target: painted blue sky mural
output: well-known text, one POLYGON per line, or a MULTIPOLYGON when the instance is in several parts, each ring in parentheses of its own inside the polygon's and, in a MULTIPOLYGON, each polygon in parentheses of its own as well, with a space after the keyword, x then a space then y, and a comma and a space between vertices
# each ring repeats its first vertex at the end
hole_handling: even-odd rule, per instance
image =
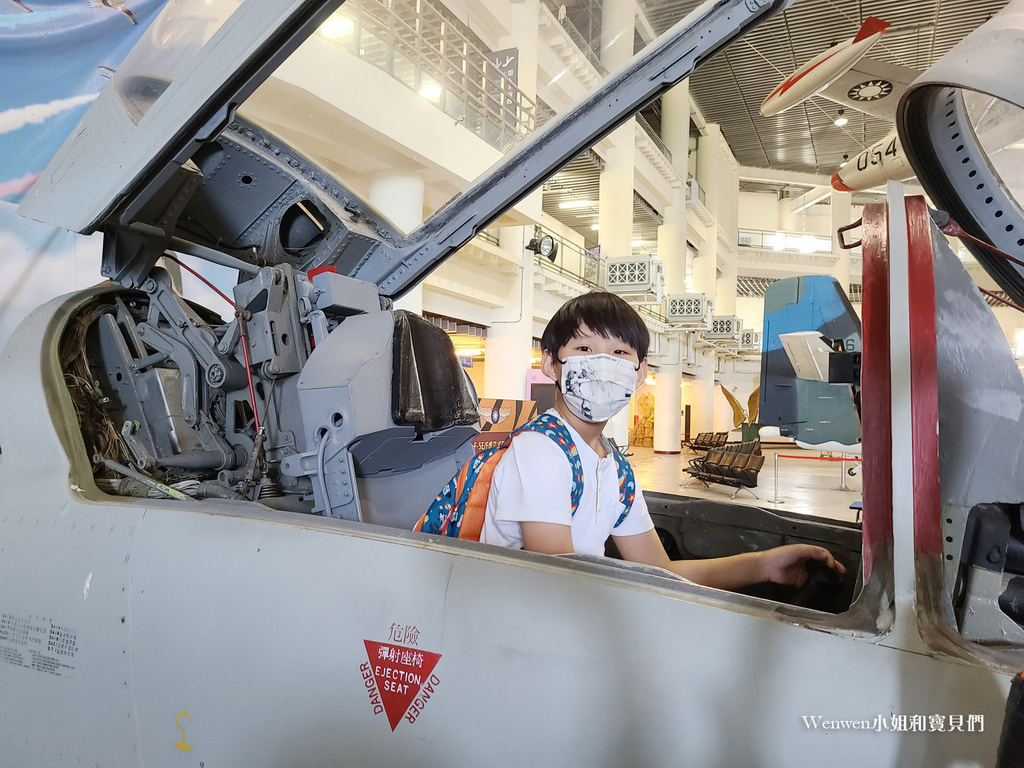
POLYGON ((5 75, 0 80, 0 200, 18 203, 106 83, 111 71, 115 70, 168 0, 0 0, 0 70, 5 75))

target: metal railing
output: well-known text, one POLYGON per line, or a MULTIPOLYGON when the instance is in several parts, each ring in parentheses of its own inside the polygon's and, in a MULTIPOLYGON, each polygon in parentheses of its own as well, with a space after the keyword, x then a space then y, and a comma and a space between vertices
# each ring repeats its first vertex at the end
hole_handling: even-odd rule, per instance
POLYGON ((639 125, 643 129, 666 158, 671 162, 672 156, 671 152, 667 147, 657 132, 641 114, 637 112, 636 118, 639 125))
MULTIPOLYGON (((540 255, 535 255, 535 265, 541 268, 572 279, 590 288, 601 287, 603 262, 601 257, 588 251, 575 243, 566 239, 552 230, 540 225, 538 235, 551 235, 559 246, 554 260, 540 255)), ((639 312, 661 322, 666 322, 664 303, 660 305, 644 305, 635 307, 639 312)))
POLYGON ((831 254, 833 250, 833 239, 828 236, 778 231, 767 231, 741 228, 738 232, 737 239, 737 245, 756 249, 782 251, 792 251, 809 254, 816 253, 824 253, 831 254))
MULTIPOLYGON (((599 56, 591 44, 566 15, 559 18, 560 12, 565 7, 557 0, 543 0, 543 4, 551 11, 570 39, 594 68, 598 75, 602 78, 607 76, 610 72, 601 61, 599 56)), ((636 118, 638 123, 648 135, 663 154, 671 161, 672 157, 671 153, 655 129, 637 112, 636 118)))
POLYGON ((551 235, 558 247, 554 259, 537 255, 535 259, 535 264, 543 268, 569 277, 590 287, 598 287, 601 279, 601 258, 575 243, 564 238, 556 232, 540 225, 538 235, 551 235))
POLYGON ((350 29, 329 39, 363 60, 382 70, 417 93, 496 148, 505 151, 535 130, 536 105, 502 69, 491 60, 491 53, 484 51, 426 0, 394 0, 386 5, 376 0, 348 0, 339 12, 353 23, 350 29))
POLYGON ((693 175, 689 175, 687 178, 687 198, 691 200, 693 199, 693 190, 696 190, 696 195, 697 199, 701 204, 706 206, 706 195, 704 189, 699 184, 693 175))
POLYGON ((601 61, 599 56, 590 42, 577 28, 569 18, 562 12, 564 4, 555 0, 542 0, 543 4, 559 22, 569 37, 593 66, 602 78, 610 74, 601 61))

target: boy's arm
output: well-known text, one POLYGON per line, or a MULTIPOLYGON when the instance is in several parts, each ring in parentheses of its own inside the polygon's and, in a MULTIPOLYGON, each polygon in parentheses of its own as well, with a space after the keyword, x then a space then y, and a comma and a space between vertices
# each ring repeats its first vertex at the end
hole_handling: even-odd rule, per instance
POLYGON ((782 546, 768 550, 712 559, 670 561, 656 532, 652 529, 642 534, 613 537, 619 551, 626 560, 664 568, 702 585, 727 590, 732 590, 768 581, 799 587, 808 579, 805 564, 809 560, 820 560, 841 573, 846 569, 824 548, 803 544, 782 546))
POLYGON ((520 523, 523 541, 523 550, 548 554, 566 554, 573 553, 574 549, 571 532, 571 527, 566 525, 546 522, 524 522, 520 523))

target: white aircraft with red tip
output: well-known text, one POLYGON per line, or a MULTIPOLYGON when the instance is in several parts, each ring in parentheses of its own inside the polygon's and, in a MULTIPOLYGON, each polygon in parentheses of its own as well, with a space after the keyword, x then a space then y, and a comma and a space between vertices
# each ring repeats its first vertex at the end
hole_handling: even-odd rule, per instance
MULTIPOLYGON (((806 63, 783 81, 764 101, 759 110, 764 118, 777 115, 815 95, 819 95, 844 106, 893 122, 900 97, 920 72, 864 57, 879 40, 891 24, 876 17, 867 17, 855 36, 833 46, 806 63)), ((914 176, 895 131, 863 151, 832 175, 832 186, 839 191, 854 191, 878 186, 889 180, 905 180, 914 176)))

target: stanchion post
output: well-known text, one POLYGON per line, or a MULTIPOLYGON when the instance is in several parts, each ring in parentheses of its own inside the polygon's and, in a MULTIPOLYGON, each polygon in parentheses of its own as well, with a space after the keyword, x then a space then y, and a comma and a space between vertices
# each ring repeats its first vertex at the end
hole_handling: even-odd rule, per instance
POLYGON ((846 461, 847 457, 843 453, 841 456, 841 482, 839 487, 834 489, 838 491, 852 491, 852 489, 848 487, 845 479, 847 475, 846 470, 846 461))
POLYGON ((777 450, 774 456, 774 498, 768 501, 772 503, 776 504, 785 503, 779 499, 778 488, 778 463, 779 455, 777 450))

